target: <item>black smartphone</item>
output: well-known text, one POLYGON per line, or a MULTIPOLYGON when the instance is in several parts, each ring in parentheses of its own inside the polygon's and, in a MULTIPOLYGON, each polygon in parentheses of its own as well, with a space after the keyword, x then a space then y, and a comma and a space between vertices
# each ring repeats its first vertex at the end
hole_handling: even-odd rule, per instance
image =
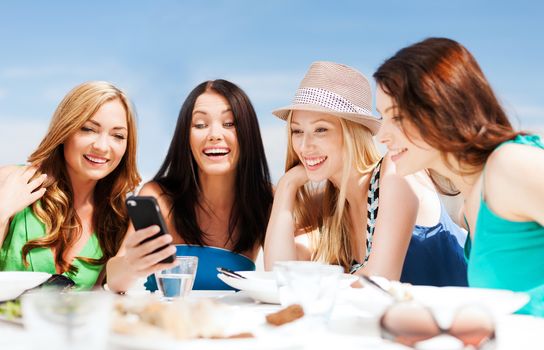
MULTIPOLYGON (((155 198, 150 196, 132 196, 126 199, 126 203, 129 216, 136 231, 153 225, 156 225, 160 227, 160 231, 156 234, 142 241, 141 243, 147 242, 167 233, 166 225, 157 202, 155 198)), ((162 263, 172 263, 175 259, 175 254, 171 255, 160 262, 162 263)), ((155 250, 153 253, 159 251, 168 246, 168 244, 155 250)))

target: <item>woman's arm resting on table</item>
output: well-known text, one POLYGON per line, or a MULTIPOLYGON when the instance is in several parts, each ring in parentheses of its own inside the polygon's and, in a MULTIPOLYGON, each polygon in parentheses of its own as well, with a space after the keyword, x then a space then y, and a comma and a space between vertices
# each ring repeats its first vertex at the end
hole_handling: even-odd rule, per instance
POLYGON ((367 265, 356 273, 358 274, 377 275, 393 280, 399 280, 401 273, 406 253, 412 234, 417 215, 419 205, 418 200, 407 180, 395 174, 392 168, 384 172, 380 178, 379 212, 377 216, 372 248, 367 265))

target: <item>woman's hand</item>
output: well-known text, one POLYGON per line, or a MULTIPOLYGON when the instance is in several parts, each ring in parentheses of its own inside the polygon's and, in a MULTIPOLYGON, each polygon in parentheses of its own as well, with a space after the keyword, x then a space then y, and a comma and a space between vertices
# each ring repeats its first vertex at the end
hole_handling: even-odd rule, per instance
POLYGON ((169 263, 159 263, 169 256, 175 255, 177 249, 171 243, 173 239, 171 235, 165 234, 144 243, 144 241, 158 233, 160 230, 159 226, 154 225, 149 227, 129 233, 126 238, 124 243, 125 249, 124 259, 127 267, 132 274, 136 277, 145 277, 152 273, 175 266, 175 262, 169 263))
POLYGON ((44 187, 40 188, 48 176, 44 174, 34 178, 37 168, 30 166, 2 166, 0 170, 0 221, 7 221, 11 217, 43 196, 46 190, 44 187))
POLYGON ((299 250, 306 250, 306 247, 298 247, 295 241, 296 224, 293 216, 294 206, 297 190, 309 180, 307 176, 305 168, 299 164, 286 172, 278 183, 274 196, 274 200, 265 238, 264 251, 264 260, 265 270, 271 270, 275 261, 296 260, 299 256, 299 250))
POLYGON ((294 167, 290 169, 283 175, 278 184, 278 187, 282 186, 286 186, 295 190, 296 190, 305 184, 309 181, 306 170, 302 164, 299 164, 294 167))
POLYGON ((176 250, 175 246, 171 245, 172 240, 172 236, 168 234, 164 234, 154 239, 144 242, 147 239, 152 237, 161 230, 158 226, 154 225, 143 229, 135 231, 131 226, 117 255, 109 260, 106 267, 107 271, 107 282, 109 289, 115 292, 124 292, 128 290, 138 278, 145 277, 155 272, 165 269, 174 267, 177 262, 167 263, 161 263, 162 260, 175 254, 176 250))

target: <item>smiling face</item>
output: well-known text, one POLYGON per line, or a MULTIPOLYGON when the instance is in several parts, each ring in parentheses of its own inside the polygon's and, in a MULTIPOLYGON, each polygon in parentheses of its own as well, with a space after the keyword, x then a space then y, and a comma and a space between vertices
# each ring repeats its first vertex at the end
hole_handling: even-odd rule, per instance
POLYGON ((231 174, 235 172, 239 156, 239 150, 235 125, 234 115, 228 102, 224 96, 212 91, 206 91, 198 97, 195 103, 192 115, 192 123, 190 135, 190 145, 193 156, 202 174, 212 175, 231 174))
POLYGON ((322 181, 326 179, 341 178, 343 166, 343 141, 342 126, 338 117, 333 116, 322 113, 303 111, 293 111, 290 124, 291 134, 291 141, 293 150, 306 169, 307 175, 310 180, 316 182, 322 181))
POLYGON ((128 127, 127 126, 127 114, 123 105, 118 99, 114 99, 103 104, 92 117, 87 120, 80 129, 70 136, 64 144, 64 155, 69 176, 73 180, 90 181, 97 181, 109 175, 119 164, 127 148, 128 127))
POLYGON ((390 157, 395 162, 397 173, 402 176, 412 174, 426 168, 435 168, 442 160, 439 151, 433 148, 425 142, 414 126, 408 120, 403 120, 399 113, 392 98, 378 85, 376 92, 376 108, 383 118, 381 128, 376 136, 380 142, 387 146, 390 157))

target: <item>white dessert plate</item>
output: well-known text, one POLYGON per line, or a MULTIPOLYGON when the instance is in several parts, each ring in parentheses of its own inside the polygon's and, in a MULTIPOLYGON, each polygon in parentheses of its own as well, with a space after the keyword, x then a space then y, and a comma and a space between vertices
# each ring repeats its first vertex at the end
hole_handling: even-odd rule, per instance
MULTIPOLYGON (((236 278, 224 275, 225 274, 218 274, 217 277, 230 286, 239 290, 246 291, 249 296, 255 300, 265 303, 274 304, 280 304, 278 289, 277 289, 275 273, 272 271, 237 271, 237 273, 247 278, 246 279, 236 278)), ((339 281, 340 288, 348 288, 359 277, 349 274, 342 274, 339 281)))
POLYGON ((4 271, 0 273, 0 302, 15 299, 26 290, 33 288, 46 281, 51 275, 51 274, 43 272, 15 271, 4 271))

